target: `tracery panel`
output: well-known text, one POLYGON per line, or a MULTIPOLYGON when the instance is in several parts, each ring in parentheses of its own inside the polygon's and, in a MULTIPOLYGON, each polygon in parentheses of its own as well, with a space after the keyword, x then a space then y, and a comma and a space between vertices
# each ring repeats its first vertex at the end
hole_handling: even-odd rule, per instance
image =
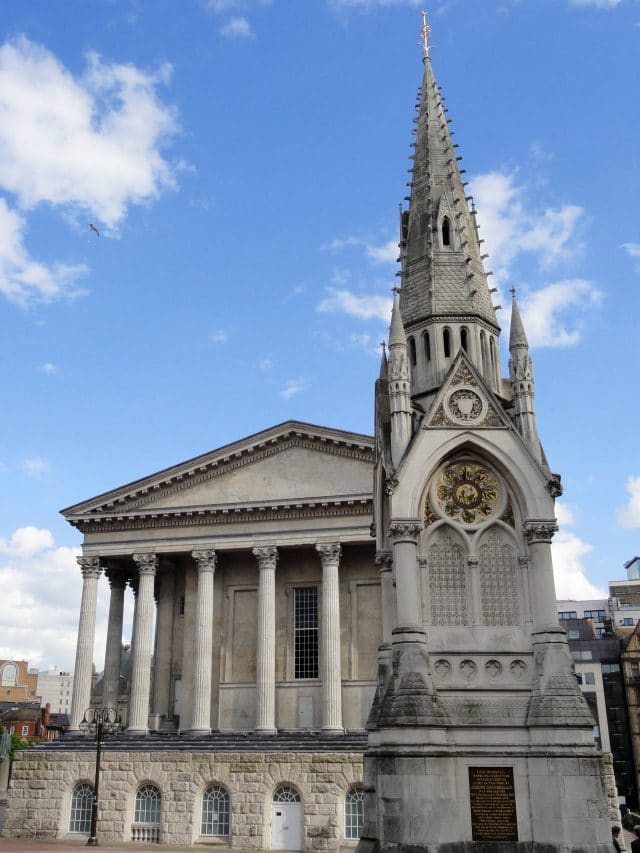
POLYGON ((469 623, 466 562, 464 550, 450 530, 446 527, 438 530, 427 550, 426 572, 427 576, 423 581, 428 584, 430 605, 431 624, 436 626, 465 625, 469 623))
POLYGON ((479 560, 482 618, 483 624, 494 626, 518 625, 521 621, 520 590, 520 582, 517 570, 516 554, 512 546, 505 541, 498 529, 492 528, 479 549, 479 560))

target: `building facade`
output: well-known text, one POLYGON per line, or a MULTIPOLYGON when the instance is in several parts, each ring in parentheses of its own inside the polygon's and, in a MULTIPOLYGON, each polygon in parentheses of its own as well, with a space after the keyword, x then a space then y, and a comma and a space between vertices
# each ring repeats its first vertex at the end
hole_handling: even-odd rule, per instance
POLYGON ((28 662, 23 660, 0 660, 0 702, 33 702, 39 700, 37 689, 37 673, 29 669, 28 662))
POLYGON ((49 704, 51 712, 69 714, 71 709, 71 700, 73 689, 73 676, 68 672, 61 671, 56 667, 52 667, 47 670, 38 672, 37 677, 37 691, 43 706, 49 704))
POLYGON ((58 747, 25 753, 16 763, 5 835, 82 835, 88 831, 93 745, 80 731, 90 699, 97 591, 105 577, 111 588, 102 703, 117 705, 121 666, 123 601, 126 590, 136 597, 125 732, 106 742, 98 834, 102 840, 188 844, 216 840, 236 847, 308 850, 360 845, 362 850, 446 853, 480 850, 604 853, 610 847, 611 792, 601 754, 594 744, 592 715, 576 683, 565 632, 558 623, 550 548, 559 478, 549 468, 536 430, 532 366, 525 332, 514 297, 511 328, 509 379, 501 377, 498 322, 487 281, 474 207, 468 204, 444 107, 430 64, 425 26, 425 69, 418 107, 410 206, 400 219, 401 289, 395 296, 389 337, 376 386, 376 436, 371 437, 290 421, 71 507, 63 515, 85 535, 80 566, 83 585, 69 734, 58 747), (33 776, 45 783, 46 797, 29 799, 33 776))

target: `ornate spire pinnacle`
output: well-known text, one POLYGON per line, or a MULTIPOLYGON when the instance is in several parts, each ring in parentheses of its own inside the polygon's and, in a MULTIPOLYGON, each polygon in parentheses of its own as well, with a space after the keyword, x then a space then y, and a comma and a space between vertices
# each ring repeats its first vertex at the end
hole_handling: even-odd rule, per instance
POLYGON ((422 46, 423 52, 423 58, 425 61, 430 58, 429 47, 430 49, 429 40, 431 33, 431 29, 428 25, 426 11, 422 10, 422 26, 420 32, 421 40, 418 44, 422 46))
POLYGON ((411 439, 412 429, 411 383, 408 354, 408 346, 401 315, 398 297, 398 288, 393 288, 394 295, 389 337, 388 382, 391 422, 391 455, 393 467, 397 468, 411 439))
POLYGON ((513 353, 514 349, 519 348, 524 348, 528 349, 528 342, 518 305, 516 298, 516 291, 512 287, 511 291, 512 297, 512 306, 509 348, 510 353, 513 353))
POLYGON ((465 348, 493 391, 499 394, 501 389, 498 342, 499 326, 487 281, 473 200, 466 192, 457 144, 453 142, 446 107, 433 73, 430 57, 430 29, 423 13, 420 43, 423 51, 424 71, 417 109, 408 210, 402 212, 400 245, 402 287, 400 302, 403 323, 411 348, 413 339, 417 347, 417 369, 412 372, 412 390, 414 397, 422 397, 439 387, 459 349, 465 348), (421 353, 425 363, 420 365, 421 353))

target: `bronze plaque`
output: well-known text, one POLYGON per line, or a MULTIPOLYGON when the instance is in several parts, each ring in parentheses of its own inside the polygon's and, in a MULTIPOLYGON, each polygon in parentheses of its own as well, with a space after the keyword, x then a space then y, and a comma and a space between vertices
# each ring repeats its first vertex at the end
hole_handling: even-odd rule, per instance
POLYGON ((516 806, 513 767, 469 767, 469 781, 472 835, 473 841, 518 841, 516 806))

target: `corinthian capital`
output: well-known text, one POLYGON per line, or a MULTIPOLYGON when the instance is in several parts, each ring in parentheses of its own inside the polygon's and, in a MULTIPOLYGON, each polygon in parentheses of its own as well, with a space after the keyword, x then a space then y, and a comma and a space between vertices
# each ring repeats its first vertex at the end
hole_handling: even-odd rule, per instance
POLYGON ((418 519, 394 519, 389 526, 389 536, 393 541, 398 542, 406 541, 409 542, 416 542, 419 535, 422 529, 422 522, 418 519))
POLYGON ((157 555, 154 553, 143 553, 141 554, 133 554, 133 559, 137 566, 139 575, 145 575, 145 574, 154 576, 157 568, 157 555))
POLYGON ((215 550, 211 549, 212 550, 196 550, 192 551, 192 557, 197 566, 198 572, 215 572, 217 557, 215 550))
POLYGON ((275 570, 277 564, 278 554, 277 548, 274 546, 268 546, 264 547, 256 547, 251 550, 258 560, 259 569, 271 569, 275 570))
POLYGON ((77 557, 77 562, 80 567, 83 579, 99 578, 101 572, 100 561, 98 557, 77 557))
POLYGON ((323 566, 326 564, 338 564, 341 556, 341 547, 340 543, 320 543, 315 546, 320 556, 321 562, 323 566))
POLYGON ((556 520, 543 520, 529 519, 524 522, 523 531, 525 538, 529 544, 542 543, 550 543, 554 535, 558 530, 558 525, 556 520))

